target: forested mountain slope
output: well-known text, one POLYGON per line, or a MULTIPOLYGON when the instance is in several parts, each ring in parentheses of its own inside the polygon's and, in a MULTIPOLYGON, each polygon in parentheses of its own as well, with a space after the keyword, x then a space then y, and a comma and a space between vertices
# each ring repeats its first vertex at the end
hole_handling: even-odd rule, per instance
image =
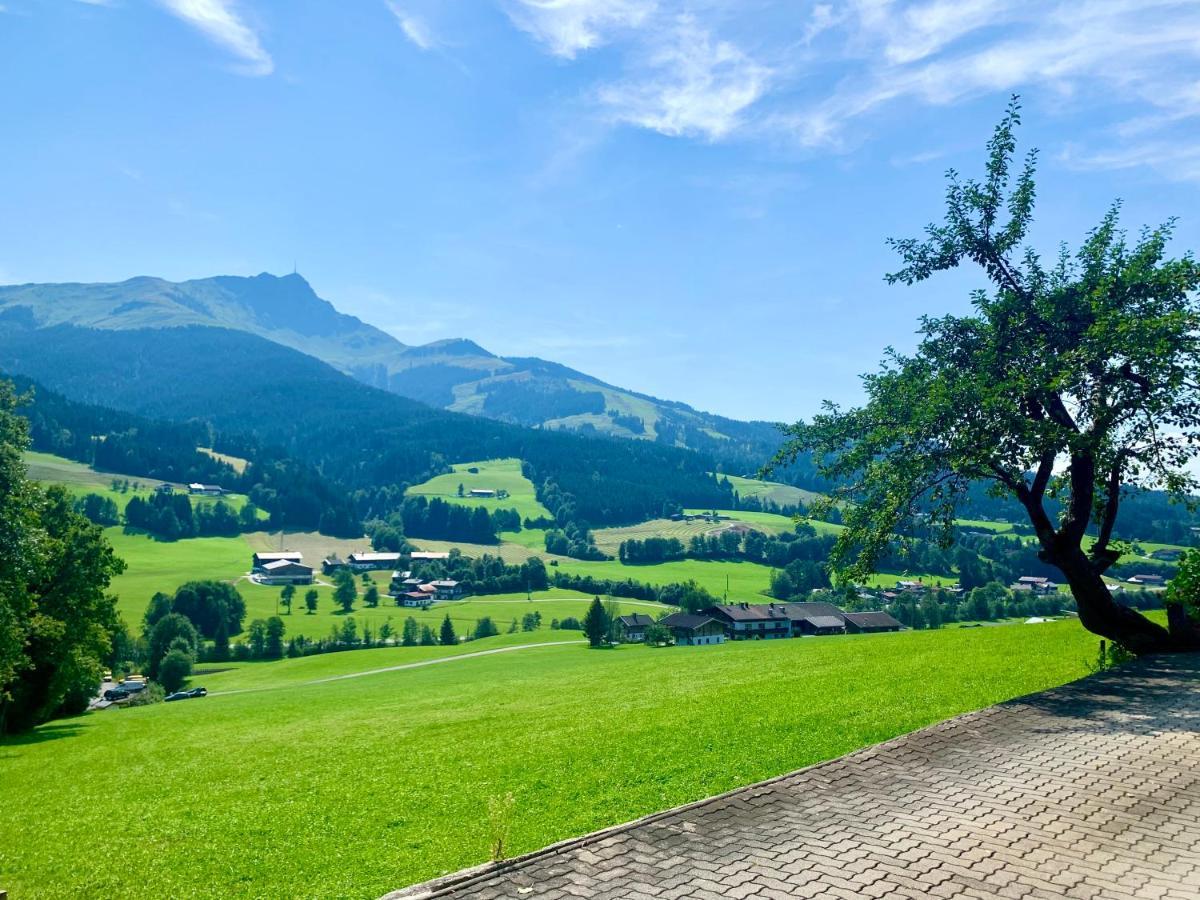
MULTIPOLYGON (((685 404, 663 400, 613 386, 563 365, 534 358, 501 358, 468 340, 452 339, 412 347, 354 317, 340 313, 297 274, 278 277, 265 273, 252 277, 221 276, 176 283, 146 276, 112 284, 36 284, 0 286, 0 311, 26 315, 30 325, 40 328, 68 325, 112 331, 207 325, 250 333, 315 357, 363 382, 438 407, 527 426, 596 433, 701 450, 712 455, 726 470, 740 475, 753 471, 772 454, 781 441, 775 425, 763 422, 741 422, 695 410, 685 404)), ((788 477, 813 488, 809 471, 797 466, 788 477)))
POLYGON ((404 485, 423 481, 458 460, 516 457, 528 462, 535 485, 550 480, 575 498, 573 515, 595 525, 638 521, 681 506, 719 506, 728 503, 729 495, 710 475, 715 461, 705 455, 652 442, 636 442, 525 428, 440 410, 362 384, 311 357, 247 333, 210 327, 190 327, 130 330, 97 330, 64 325, 38 329, 25 311, 0 314, 0 371, 25 375, 74 400, 113 407, 149 417, 211 426, 215 447, 249 459, 268 451, 310 464, 325 478, 352 494, 363 516, 395 506, 404 485))

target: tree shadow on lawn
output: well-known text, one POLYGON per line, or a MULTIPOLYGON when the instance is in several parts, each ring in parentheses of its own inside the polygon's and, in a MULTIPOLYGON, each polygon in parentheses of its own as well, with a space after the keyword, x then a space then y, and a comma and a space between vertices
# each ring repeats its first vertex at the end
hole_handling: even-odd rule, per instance
MULTIPOLYGON (((2 752, 7 748, 33 745, 61 739, 74 737, 86 730, 82 723, 68 719, 44 724, 28 732, 4 737, 0 737, 0 759, 16 759, 19 754, 2 752)), ((73 718, 78 720, 82 715, 73 718)))

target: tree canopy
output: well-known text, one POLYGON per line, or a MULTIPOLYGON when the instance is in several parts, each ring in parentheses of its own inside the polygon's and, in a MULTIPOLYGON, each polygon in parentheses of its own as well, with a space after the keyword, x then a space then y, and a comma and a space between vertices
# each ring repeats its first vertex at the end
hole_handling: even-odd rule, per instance
POLYGON ((904 263, 886 281, 911 285, 968 262, 981 268, 993 288, 971 294, 972 314, 921 318, 919 347, 909 356, 890 349, 879 372, 863 377, 867 403, 849 410, 830 404, 810 423, 791 425, 778 463, 811 450, 821 473, 837 484, 826 503, 841 507, 846 527, 834 548, 832 565, 846 579, 868 574, 898 533, 928 526, 948 546, 954 521, 973 483, 986 482, 994 495, 1013 495, 1025 510, 1039 540, 1042 559, 1065 573, 1084 625, 1139 652, 1192 643, 1195 631, 1180 625, 1169 640, 1166 630, 1115 602, 1101 576, 1121 555, 1112 533, 1121 499, 1130 492, 1153 487, 1186 499, 1198 486, 1187 466, 1200 442, 1200 306, 1197 302, 1200 268, 1191 255, 1167 257, 1175 221, 1141 232, 1132 243, 1119 226, 1119 204, 1114 204, 1074 253, 1063 246, 1049 262, 1025 243, 1034 214, 1036 150, 1015 161, 1019 105, 1015 98, 990 140, 984 180, 965 179, 949 171, 945 222, 928 226, 924 238, 889 241, 904 263), (1061 512, 1047 510, 1053 499, 1061 512))

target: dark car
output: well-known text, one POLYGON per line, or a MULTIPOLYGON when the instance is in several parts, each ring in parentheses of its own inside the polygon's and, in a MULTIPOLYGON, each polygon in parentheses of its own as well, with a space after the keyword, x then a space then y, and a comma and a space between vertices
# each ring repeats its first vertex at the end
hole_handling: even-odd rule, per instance
POLYGON ((138 681, 127 681, 119 685, 117 689, 128 694, 138 693, 146 688, 146 683, 138 681))
POLYGON ((106 689, 103 694, 103 698, 105 701, 114 702, 126 699, 130 696, 130 693, 120 688, 106 689))
POLYGON ((187 692, 189 696, 195 698, 204 697, 208 694, 206 688, 202 687, 194 687, 187 692))
POLYGON ((186 691, 177 691, 165 697, 165 702, 169 702, 188 699, 192 696, 190 692, 186 691))

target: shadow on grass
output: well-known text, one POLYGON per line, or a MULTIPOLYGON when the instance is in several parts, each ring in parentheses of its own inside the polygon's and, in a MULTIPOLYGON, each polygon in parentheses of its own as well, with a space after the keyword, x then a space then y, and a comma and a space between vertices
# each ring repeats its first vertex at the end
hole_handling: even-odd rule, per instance
POLYGON ((17 754, 4 752, 7 748, 33 745, 73 737, 83 732, 85 728, 83 724, 73 721, 68 720, 45 724, 31 731, 0 738, 0 759, 6 759, 17 758, 17 754))

